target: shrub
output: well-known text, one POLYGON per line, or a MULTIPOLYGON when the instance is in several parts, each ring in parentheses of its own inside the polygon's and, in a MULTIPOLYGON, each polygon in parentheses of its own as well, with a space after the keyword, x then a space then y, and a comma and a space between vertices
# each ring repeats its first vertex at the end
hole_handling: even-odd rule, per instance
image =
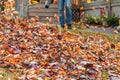
POLYGON ((86 22, 87 24, 96 25, 101 25, 102 24, 102 20, 101 17, 95 16, 88 16, 86 22))
POLYGON ((99 25, 106 26, 111 27, 109 26, 114 27, 119 25, 119 17, 117 16, 114 15, 116 14, 111 14, 110 16, 109 14, 107 18, 104 18, 96 16, 87 16, 86 23, 90 25, 99 25))
POLYGON ((109 16, 105 19, 106 21, 108 26, 112 26, 112 27, 120 25, 119 24, 119 17, 117 16, 114 15, 116 14, 110 14, 112 15, 107 15, 109 16))
POLYGON ((4 2, 7 2, 9 0, 1 0, 0 3, 0 11, 4 11, 5 7, 4 2))

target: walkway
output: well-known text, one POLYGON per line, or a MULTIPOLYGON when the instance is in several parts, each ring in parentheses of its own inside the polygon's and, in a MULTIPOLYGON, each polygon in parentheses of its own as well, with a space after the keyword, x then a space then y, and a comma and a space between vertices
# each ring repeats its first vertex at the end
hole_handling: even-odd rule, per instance
POLYGON ((85 28, 88 30, 94 32, 104 33, 109 34, 115 34, 120 35, 120 31, 118 34, 114 28, 105 28, 99 27, 101 28, 85 28))

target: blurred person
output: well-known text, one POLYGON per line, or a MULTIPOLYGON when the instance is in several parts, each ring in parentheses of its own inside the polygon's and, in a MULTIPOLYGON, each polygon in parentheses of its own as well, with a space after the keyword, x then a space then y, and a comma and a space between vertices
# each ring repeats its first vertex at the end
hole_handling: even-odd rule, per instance
POLYGON ((71 27, 72 21, 72 0, 58 0, 58 11, 60 24, 63 29, 65 26, 66 23, 68 27, 68 29, 72 29, 72 25, 71 27), (64 10, 65 10, 65 11, 64 12, 64 10), (65 15, 64 16, 64 14, 65 14, 65 15), (65 20, 65 18, 66 18, 66 19, 65 20))

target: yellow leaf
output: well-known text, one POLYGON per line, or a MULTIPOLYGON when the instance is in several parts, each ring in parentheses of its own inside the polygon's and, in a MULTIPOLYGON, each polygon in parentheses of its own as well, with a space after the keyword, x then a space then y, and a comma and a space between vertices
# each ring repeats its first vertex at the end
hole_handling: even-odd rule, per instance
POLYGON ((34 0, 30 1, 33 3, 31 4, 38 4, 38 2, 34 0))
POLYGON ((12 19, 10 16, 6 16, 5 19, 9 21, 12 19))
POLYGON ((13 11, 13 14, 18 14, 20 12, 16 11, 13 11))
POLYGON ((76 71, 72 71, 71 74, 77 74, 77 72, 76 71))
POLYGON ((87 3, 91 3, 91 0, 87 0, 87 3))
POLYGON ((49 80, 51 79, 47 77, 43 80, 49 80))
POLYGON ((110 0, 105 0, 108 2, 110 2, 110 0))
POLYGON ((73 58, 69 59, 74 63, 75 63, 75 60, 73 58))
POLYGON ((119 32, 116 30, 114 30, 114 33, 118 34, 119 32))
POLYGON ((3 78, 2 74, 1 76, 0 74, 0 79, 3 78))

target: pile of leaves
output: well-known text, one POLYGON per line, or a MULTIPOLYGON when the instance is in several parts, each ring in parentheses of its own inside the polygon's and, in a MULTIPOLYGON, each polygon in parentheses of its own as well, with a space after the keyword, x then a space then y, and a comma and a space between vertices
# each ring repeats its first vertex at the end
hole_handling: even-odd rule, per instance
POLYGON ((28 19, 24 19, 20 18, 13 19, 4 15, 0 15, 0 67, 7 68, 12 72, 16 71, 20 73, 22 75, 14 77, 18 80, 55 80, 59 79, 66 80, 79 80, 83 79, 90 80, 88 79, 96 80, 101 78, 102 76, 102 72, 104 71, 108 71, 110 76, 111 75, 120 76, 120 43, 115 44, 111 42, 104 37, 99 35, 84 37, 65 31, 58 30, 58 27, 54 25, 52 26, 48 26, 47 24, 43 24, 39 22, 39 18, 35 17, 35 18, 28 19))

